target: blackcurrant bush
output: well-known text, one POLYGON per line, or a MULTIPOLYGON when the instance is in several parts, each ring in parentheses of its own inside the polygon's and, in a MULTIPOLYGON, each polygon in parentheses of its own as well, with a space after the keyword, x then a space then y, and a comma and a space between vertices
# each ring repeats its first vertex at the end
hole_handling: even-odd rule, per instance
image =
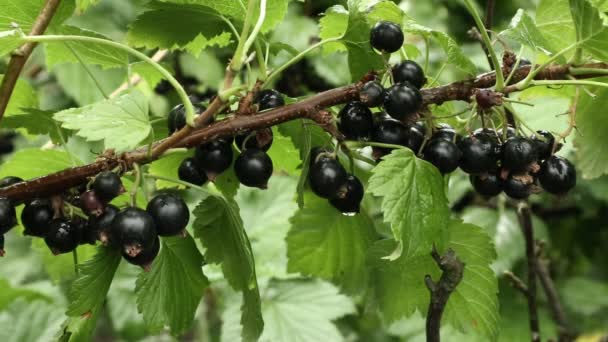
POLYGON ((526 177, 514 176, 509 176, 503 185, 503 189, 506 195, 514 199, 523 199, 527 198, 531 195, 532 189, 532 182, 527 181, 526 177))
POLYGON ((376 142, 388 144, 399 145, 405 145, 407 142, 408 132, 406 126, 399 121, 390 118, 388 119, 383 119, 376 123, 374 129, 372 133, 372 140, 376 142))
POLYGON ((503 180, 494 173, 487 174, 475 175, 470 175, 470 181, 472 185, 476 192, 483 196, 488 197, 492 197, 496 196, 502 192, 503 188, 503 180))
POLYGON ((94 191, 90 190, 83 192, 80 196, 80 205, 81 207, 87 215, 98 216, 102 214, 105 206, 103 202, 99 198, 94 191))
POLYGON ((111 233, 112 237, 118 245, 122 247, 124 252, 130 256, 135 257, 141 253, 141 251, 152 247, 157 236, 156 226, 153 218, 144 210, 132 207, 119 212, 115 217, 112 223, 111 233))
POLYGON ((419 90, 410 84, 408 83, 399 83, 388 88, 385 94, 384 104, 384 108, 389 115, 398 120, 403 120, 408 118, 413 114, 417 112, 422 103, 422 96, 419 90))
POLYGON ((536 162, 538 155, 534 144, 531 140, 521 137, 516 137, 506 141, 503 145, 502 166, 506 169, 516 173, 523 172, 527 170, 530 165, 536 162))
POLYGON ((48 231, 44 238, 47 245, 54 255, 72 252, 79 244, 79 233, 76 226, 64 218, 59 218, 51 221, 48 228, 48 231))
POLYGON ((17 222, 16 217, 16 213, 15 208, 10 200, 6 198, 2 197, 0 200, 0 236, 7 232, 16 225, 17 222))
POLYGON ((347 215, 353 215, 360 212, 360 204, 364 195, 364 189, 362 184, 358 178, 353 175, 348 175, 346 182, 339 191, 338 196, 330 199, 330 204, 343 213, 347 215))
POLYGON ((202 145, 197 146, 194 157, 197 164, 205 173, 208 179, 213 180, 231 166, 233 159, 233 151, 231 142, 230 142, 225 139, 217 139, 213 141, 202 145))
POLYGON ((273 172, 273 164, 271 159, 263 150, 253 148, 244 150, 235 161, 234 169, 235 173, 241 184, 251 187, 257 187, 263 189, 267 189, 267 184, 273 172))
POLYGON ((114 219, 120 211, 116 206, 111 205, 107 205, 104 210, 103 214, 96 217, 94 216, 89 219, 88 229, 93 232, 94 232, 95 238, 100 240, 103 245, 107 246, 112 245, 116 242, 112 240, 112 230, 111 232, 112 224, 114 219))
POLYGON ((235 136, 235 142, 237 146, 241 151, 248 148, 257 148, 262 150, 267 151, 271 148, 273 141, 273 133, 271 128, 265 128, 254 132, 248 131, 244 133, 239 134, 235 136))
POLYGON ((133 257, 123 251, 122 255, 125 260, 130 263, 134 265, 140 266, 147 270, 149 266, 159 253, 160 249, 160 240, 157 235, 152 246, 152 247, 145 249, 141 250, 141 251, 137 256, 133 257))
POLYGON ((365 106, 370 107, 377 107, 382 105, 384 100, 384 93, 385 91, 383 86, 379 82, 375 81, 369 81, 363 85, 359 93, 359 99, 365 106))
POLYGON ((500 150, 494 139, 489 138, 484 135, 480 135, 477 137, 465 137, 457 145, 462 153, 462 157, 460 161, 460 168, 467 173, 472 174, 479 174, 492 172, 497 169, 500 150))
POLYGON ((282 106, 285 104, 284 100, 281 94, 277 91, 273 89, 266 89, 259 92, 255 98, 255 102, 259 104, 259 110, 261 111, 282 106))
POLYGON ((337 196, 340 189, 346 182, 348 174, 342 165, 336 159, 328 158, 327 159, 323 159, 315 163, 311 168, 309 174, 309 179, 311 188, 314 193, 323 198, 331 199, 337 196))
POLYGON ((460 138, 456 132, 456 130, 449 125, 447 124, 440 124, 440 125, 433 134, 432 139, 442 139, 453 142, 458 142, 459 138, 460 138))
POLYGON ((181 163, 178 169, 178 176, 180 180, 193 184, 198 185, 202 185, 209 180, 206 175, 198 166, 194 158, 185 158, 181 163))
POLYGON ((23 182, 23 179, 13 176, 8 176, 1 179, 0 180, 0 188, 2 188, 10 186, 20 182, 23 182))
POLYGON ((461 152, 456 145, 452 142, 441 139, 432 139, 424 149, 424 159, 437 167, 442 174, 452 173, 458 166, 461 156, 461 152))
POLYGON ((552 194, 561 195, 566 193, 572 189, 576 184, 576 170, 573 164, 567 159, 554 155, 545 160, 542 164, 538 177, 540 183, 544 190, 552 194))
POLYGON ((125 191, 120 178, 116 173, 109 171, 103 171, 97 175, 91 186, 91 188, 95 193, 97 197, 102 201, 108 202, 110 201, 125 191))
POLYGON ((399 83, 408 82, 414 86, 419 89, 426 83, 426 80, 423 69, 414 61, 410 60, 406 60, 392 67, 393 83, 399 83))
POLYGON ((550 132, 541 130, 542 131, 537 131, 537 135, 534 135, 531 139, 534 144, 537 151, 539 160, 543 160, 547 159, 551 156, 555 142, 555 138, 550 132))
POLYGON ((384 53, 392 53, 398 51, 404 43, 404 35, 399 25, 395 23, 386 21, 380 21, 375 24, 370 33, 370 42, 372 47, 384 53))
MULTIPOLYGON (((186 126, 186 112, 185 108, 183 104, 179 104, 169 111, 168 118, 168 130, 170 135, 186 126)), ((194 105, 195 115, 199 115, 207 109, 203 106, 199 105, 194 105)))
POLYGON ((152 199, 148 204, 146 210, 152 217, 154 219, 156 226, 158 235, 163 236, 172 236, 181 233, 186 227, 188 223, 190 215, 187 205, 179 196, 171 194, 159 194, 152 199))
POLYGON ((406 143, 405 145, 415 153, 418 154, 424 142, 425 136, 425 131, 426 129, 422 123, 416 123, 408 128, 407 133, 406 143))
POLYGON ((370 109, 361 102, 355 101, 347 103, 339 113, 339 119, 338 128, 343 135, 350 140, 367 140, 370 138, 373 127, 373 118, 370 109))
POLYGON ((50 222, 53 220, 54 212, 51 202, 47 199, 35 199, 25 205, 25 206, 21 214, 21 220, 24 227, 24 234, 33 236, 44 237, 48 231, 50 222))

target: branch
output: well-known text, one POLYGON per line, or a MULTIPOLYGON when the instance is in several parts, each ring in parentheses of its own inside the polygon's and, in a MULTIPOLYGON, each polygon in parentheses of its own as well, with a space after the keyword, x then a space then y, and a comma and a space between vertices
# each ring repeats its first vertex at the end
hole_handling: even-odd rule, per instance
POLYGON ((522 202, 518 210, 518 216, 521 228, 525 239, 526 245, 527 268, 528 276, 527 296, 529 316, 529 322, 532 342, 540 342, 540 331, 536 293, 536 266, 537 262, 535 250, 535 246, 533 228, 530 208, 526 202, 522 202))
MULTIPOLYGON (((37 43, 33 42, 25 44, 15 52, 12 55, 8 65, 4 76, 0 85, 0 120, 1 120, 5 112, 17 81, 22 70, 37 43)), ((50 23, 57 9, 61 2, 61 0, 47 0, 40 13, 33 24, 30 35, 42 35, 50 23)))
POLYGON ((433 250, 431 254, 436 263, 443 272, 438 283, 434 283, 429 274, 425 276, 425 284, 430 292, 430 301, 426 321, 426 332, 427 342, 440 342, 440 328, 442 315, 448 300, 450 296, 462 279, 465 265, 456 255, 454 251, 450 249, 441 257, 433 245, 433 250))

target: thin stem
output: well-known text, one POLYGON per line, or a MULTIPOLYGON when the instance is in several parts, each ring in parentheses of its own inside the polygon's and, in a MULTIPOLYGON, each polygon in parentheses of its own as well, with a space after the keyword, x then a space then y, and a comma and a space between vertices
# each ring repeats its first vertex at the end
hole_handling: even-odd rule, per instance
POLYGON ((109 96, 105 90, 104 90, 99 81, 95 76, 92 71, 89 67, 81 58, 75 50, 71 47, 69 43, 65 42, 65 45, 70 51, 78 61, 80 65, 84 68, 86 72, 93 81, 100 92, 106 100, 109 99, 109 96))
POLYGON ((546 86, 559 85, 592 86, 603 87, 608 88, 608 83, 599 82, 595 81, 581 80, 535 80, 530 82, 530 86, 546 86))
POLYGON ((532 67, 526 78, 522 81, 518 83, 517 88, 521 90, 527 88, 528 86, 540 72, 563 55, 578 45, 579 44, 575 43, 555 54, 537 68, 532 67))
MULTIPOLYGON (((266 14, 266 0, 260 0, 260 13, 257 21, 251 33, 247 39, 245 43, 243 52, 243 56, 246 56, 249 50, 254 43, 260 31, 265 20, 266 14)), ((252 3, 256 1, 251 0, 252 3)))
POLYGON ((575 75, 573 76, 582 75, 586 75, 595 74, 599 76, 602 75, 608 75, 608 70, 604 69, 590 68, 585 68, 583 67, 579 68, 575 67, 571 67, 570 70, 570 74, 575 75))
POLYGON ((196 189, 202 192, 209 192, 204 187, 200 186, 174 178, 157 175, 150 174, 146 177, 158 180, 162 180, 180 185, 184 186, 189 188, 196 189))
POLYGON ((518 54, 517 57, 516 61, 511 70, 505 82, 505 85, 509 85, 513 76, 515 72, 518 68, 521 62, 521 56, 523 53, 525 46, 522 45, 518 54))
POLYGON ((430 63, 430 40, 426 35, 424 39, 425 45, 425 56, 424 73, 426 74, 428 72, 430 63))
POLYGON ((77 278, 79 276, 78 259, 78 254, 77 249, 74 249, 72 252, 74 267, 75 273, 77 278))
POLYGON ((257 0, 251 0, 248 7, 243 27, 241 34, 239 38, 239 42, 236 49, 228 69, 234 72, 237 72, 241 70, 245 54, 246 56, 245 45, 249 32, 255 11, 257 0))
POLYGON ((531 214, 531 210, 526 202, 521 202, 521 203, 518 209, 518 216, 523 235, 524 235, 526 247, 527 267, 528 276, 527 285, 527 296, 529 316, 529 324, 532 342, 540 342, 540 328, 538 315, 536 281, 537 275, 536 263, 537 265, 534 236, 531 214))
POLYGON ((261 77, 260 78, 261 81, 265 81, 268 75, 267 72, 266 62, 264 56, 260 43, 257 40, 255 44, 256 56, 260 70, 261 77))
POLYGON ((136 207, 137 203, 136 202, 138 189, 140 185, 142 177, 141 170, 141 169, 138 163, 134 163, 133 166, 134 172, 136 177, 131 190, 131 205, 132 207, 136 207))

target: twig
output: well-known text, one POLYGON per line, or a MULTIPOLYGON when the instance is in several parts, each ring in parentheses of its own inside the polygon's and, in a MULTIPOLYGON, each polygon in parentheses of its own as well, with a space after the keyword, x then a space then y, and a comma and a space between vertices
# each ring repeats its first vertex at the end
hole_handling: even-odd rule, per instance
POLYGON ((529 296, 529 293, 527 285, 518 277, 510 271, 504 271, 503 275, 504 274, 506 278, 508 278, 510 282, 513 287, 521 292, 527 297, 529 296))
POLYGON ((438 282, 434 283, 429 274, 425 276, 425 284, 430 292, 430 301, 426 321, 426 332, 427 342, 440 342, 440 328, 442 315, 448 300, 450 296, 462 279, 465 265, 456 255, 454 251, 450 249, 441 257, 433 245, 433 250, 431 255, 439 267, 443 272, 438 282))
MULTIPOLYGON (((4 76, 0 85, 0 120, 1 120, 5 112, 17 81, 22 70, 37 43, 33 42, 25 44, 12 55, 8 65, 4 76)), ((61 2, 61 0, 47 0, 39 15, 34 22, 29 35, 42 35, 50 23, 57 9, 61 2)))
POLYGON ((518 217, 525 240, 526 248, 528 282, 528 287, 527 296, 529 316, 529 322, 532 342, 540 342, 540 329, 538 315, 536 284, 536 258, 534 236, 531 214, 530 208, 526 202, 521 202, 518 209, 518 217))

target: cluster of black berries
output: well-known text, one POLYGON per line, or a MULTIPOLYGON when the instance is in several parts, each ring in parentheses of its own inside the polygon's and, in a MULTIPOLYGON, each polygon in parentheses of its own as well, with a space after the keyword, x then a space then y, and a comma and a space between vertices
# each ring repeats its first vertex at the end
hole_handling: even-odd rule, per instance
MULTIPOLYGON (((242 132, 233 137, 220 138, 196 147, 194 157, 184 159, 178 169, 179 178, 184 181, 201 186, 208 181, 214 181, 216 177, 228 169, 233 163, 233 142, 241 152, 234 162, 234 171, 240 183, 246 186, 265 189, 273 171, 273 162, 266 152, 270 149, 273 141, 273 134, 271 128, 266 128, 255 131, 248 131, 242 132)), ((270 89, 259 92, 254 99, 260 111, 283 106, 285 101, 279 92, 270 89)), ((185 126, 185 112, 182 105, 178 105, 169 114, 169 130, 170 134, 185 126)))

